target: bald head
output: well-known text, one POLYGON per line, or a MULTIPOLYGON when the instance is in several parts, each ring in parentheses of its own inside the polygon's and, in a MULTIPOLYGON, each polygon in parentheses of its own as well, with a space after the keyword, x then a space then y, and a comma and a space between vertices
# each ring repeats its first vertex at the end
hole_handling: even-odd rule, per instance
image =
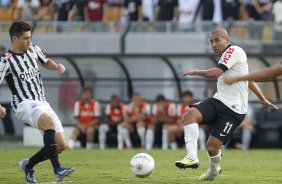
POLYGON ((220 36, 221 37, 227 40, 229 40, 229 36, 227 31, 225 29, 221 28, 218 28, 216 29, 211 32, 211 36, 214 35, 220 36))
POLYGON ((224 52, 230 43, 228 33, 225 29, 221 28, 216 28, 218 29, 213 30, 210 35, 210 42, 213 49, 215 53, 216 54, 220 55, 221 54, 224 52))

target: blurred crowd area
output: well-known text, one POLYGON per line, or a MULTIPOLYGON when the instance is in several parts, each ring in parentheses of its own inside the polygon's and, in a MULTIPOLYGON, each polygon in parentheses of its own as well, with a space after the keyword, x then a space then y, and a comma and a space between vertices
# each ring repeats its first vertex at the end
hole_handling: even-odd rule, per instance
MULTIPOLYGON (((67 21, 82 22, 86 24, 97 22, 101 23, 114 22, 119 22, 136 21, 137 23, 144 22, 172 22, 179 23, 179 28, 184 31, 188 31, 191 29, 190 24, 203 21, 210 21, 216 24, 220 24, 226 21, 246 21, 250 20, 259 21, 273 21, 279 24, 282 23, 282 0, 0 0, 0 22, 17 20, 34 21, 67 21)), ((89 30, 100 28, 90 26, 89 30)))

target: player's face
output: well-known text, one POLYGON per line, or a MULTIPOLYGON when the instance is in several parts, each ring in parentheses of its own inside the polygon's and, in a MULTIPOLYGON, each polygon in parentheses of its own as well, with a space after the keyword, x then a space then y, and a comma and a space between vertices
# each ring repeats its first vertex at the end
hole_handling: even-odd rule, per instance
POLYGON ((92 96, 91 92, 89 91, 84 91, 81 95, 81 97, 82 101, 87 102, 89 102, 91 100, 92 96))
POLYGON ((119 100, 118 98, 113 98, 112 101, 112 105, 114 106, 118 106, 120 101, 119 100))
POLYGON ((18 51, 23 52, 24 52, 28 49, 31 42, 31 31, 26 31, 28 32, 25 32, 19 37, 14 36, 12 37, 13 41, 13 43, 18 50, 18 51))
POLYGON ((220 55, 224 52, 229 44, 229 40, 228 40, 224 38, 219 34, 215 33, 210 36, 210 43, 213 50, 215 54, 220 55))
POLYGON ((140 105, 142 101, 141 97, 138 95, 134 95, 132 98, 132 102, 136 105, 140 105))
POLYGON ((189 96, 184 96, 183 99, 183 103, 187 105, 191 105, 192 98, 189 96))

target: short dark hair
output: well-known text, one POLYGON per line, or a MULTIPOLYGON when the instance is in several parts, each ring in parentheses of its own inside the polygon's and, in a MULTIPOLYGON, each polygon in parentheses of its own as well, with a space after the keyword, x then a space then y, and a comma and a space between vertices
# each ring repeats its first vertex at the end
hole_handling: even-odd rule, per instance
POLYGON ((26 23, 28 22, 20 21, 17 21, 13 22, 9 29, 9 32, 11 40, 12 40, 12 36, 15 36, 19 38, 19 37, 23 35, 24 31, 25 32, 31 31, 32 28, 31 28, 30 24, 26 23))
POLYGON ((161 102, 166 100, 165 96, 163 94, 159 94, 156 98, 156 102, 161 102))
POLYGON ((185 90, 182 94, 182 97, 189 96, 189 97, 193 97, 193 93, 191 91, 187 90, 186 92, 185 90))
POLYGON ((90 87, 86 86, 87 87, 83 87, 81 90, 81 93, 83 93, 87 91, 88 91, 92 94, 93 91, 92 90, 90 87))

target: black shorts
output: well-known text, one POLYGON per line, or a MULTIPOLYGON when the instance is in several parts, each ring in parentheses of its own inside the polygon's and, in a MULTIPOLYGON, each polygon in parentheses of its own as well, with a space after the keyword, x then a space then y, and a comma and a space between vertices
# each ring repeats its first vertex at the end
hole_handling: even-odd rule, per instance
POLYGON ((196 108, 201 112, 202 116, 202 123, 208 124, 212 124, 214 125, 211 131, 211 135, 217 138, 223 142, 224 145, 230 138, 234 131, 241 123, 244 119, 246 114, 239 114, 235 112, 225 105, 220 101, 214 98, 209 98, 194 106, 196 108))

